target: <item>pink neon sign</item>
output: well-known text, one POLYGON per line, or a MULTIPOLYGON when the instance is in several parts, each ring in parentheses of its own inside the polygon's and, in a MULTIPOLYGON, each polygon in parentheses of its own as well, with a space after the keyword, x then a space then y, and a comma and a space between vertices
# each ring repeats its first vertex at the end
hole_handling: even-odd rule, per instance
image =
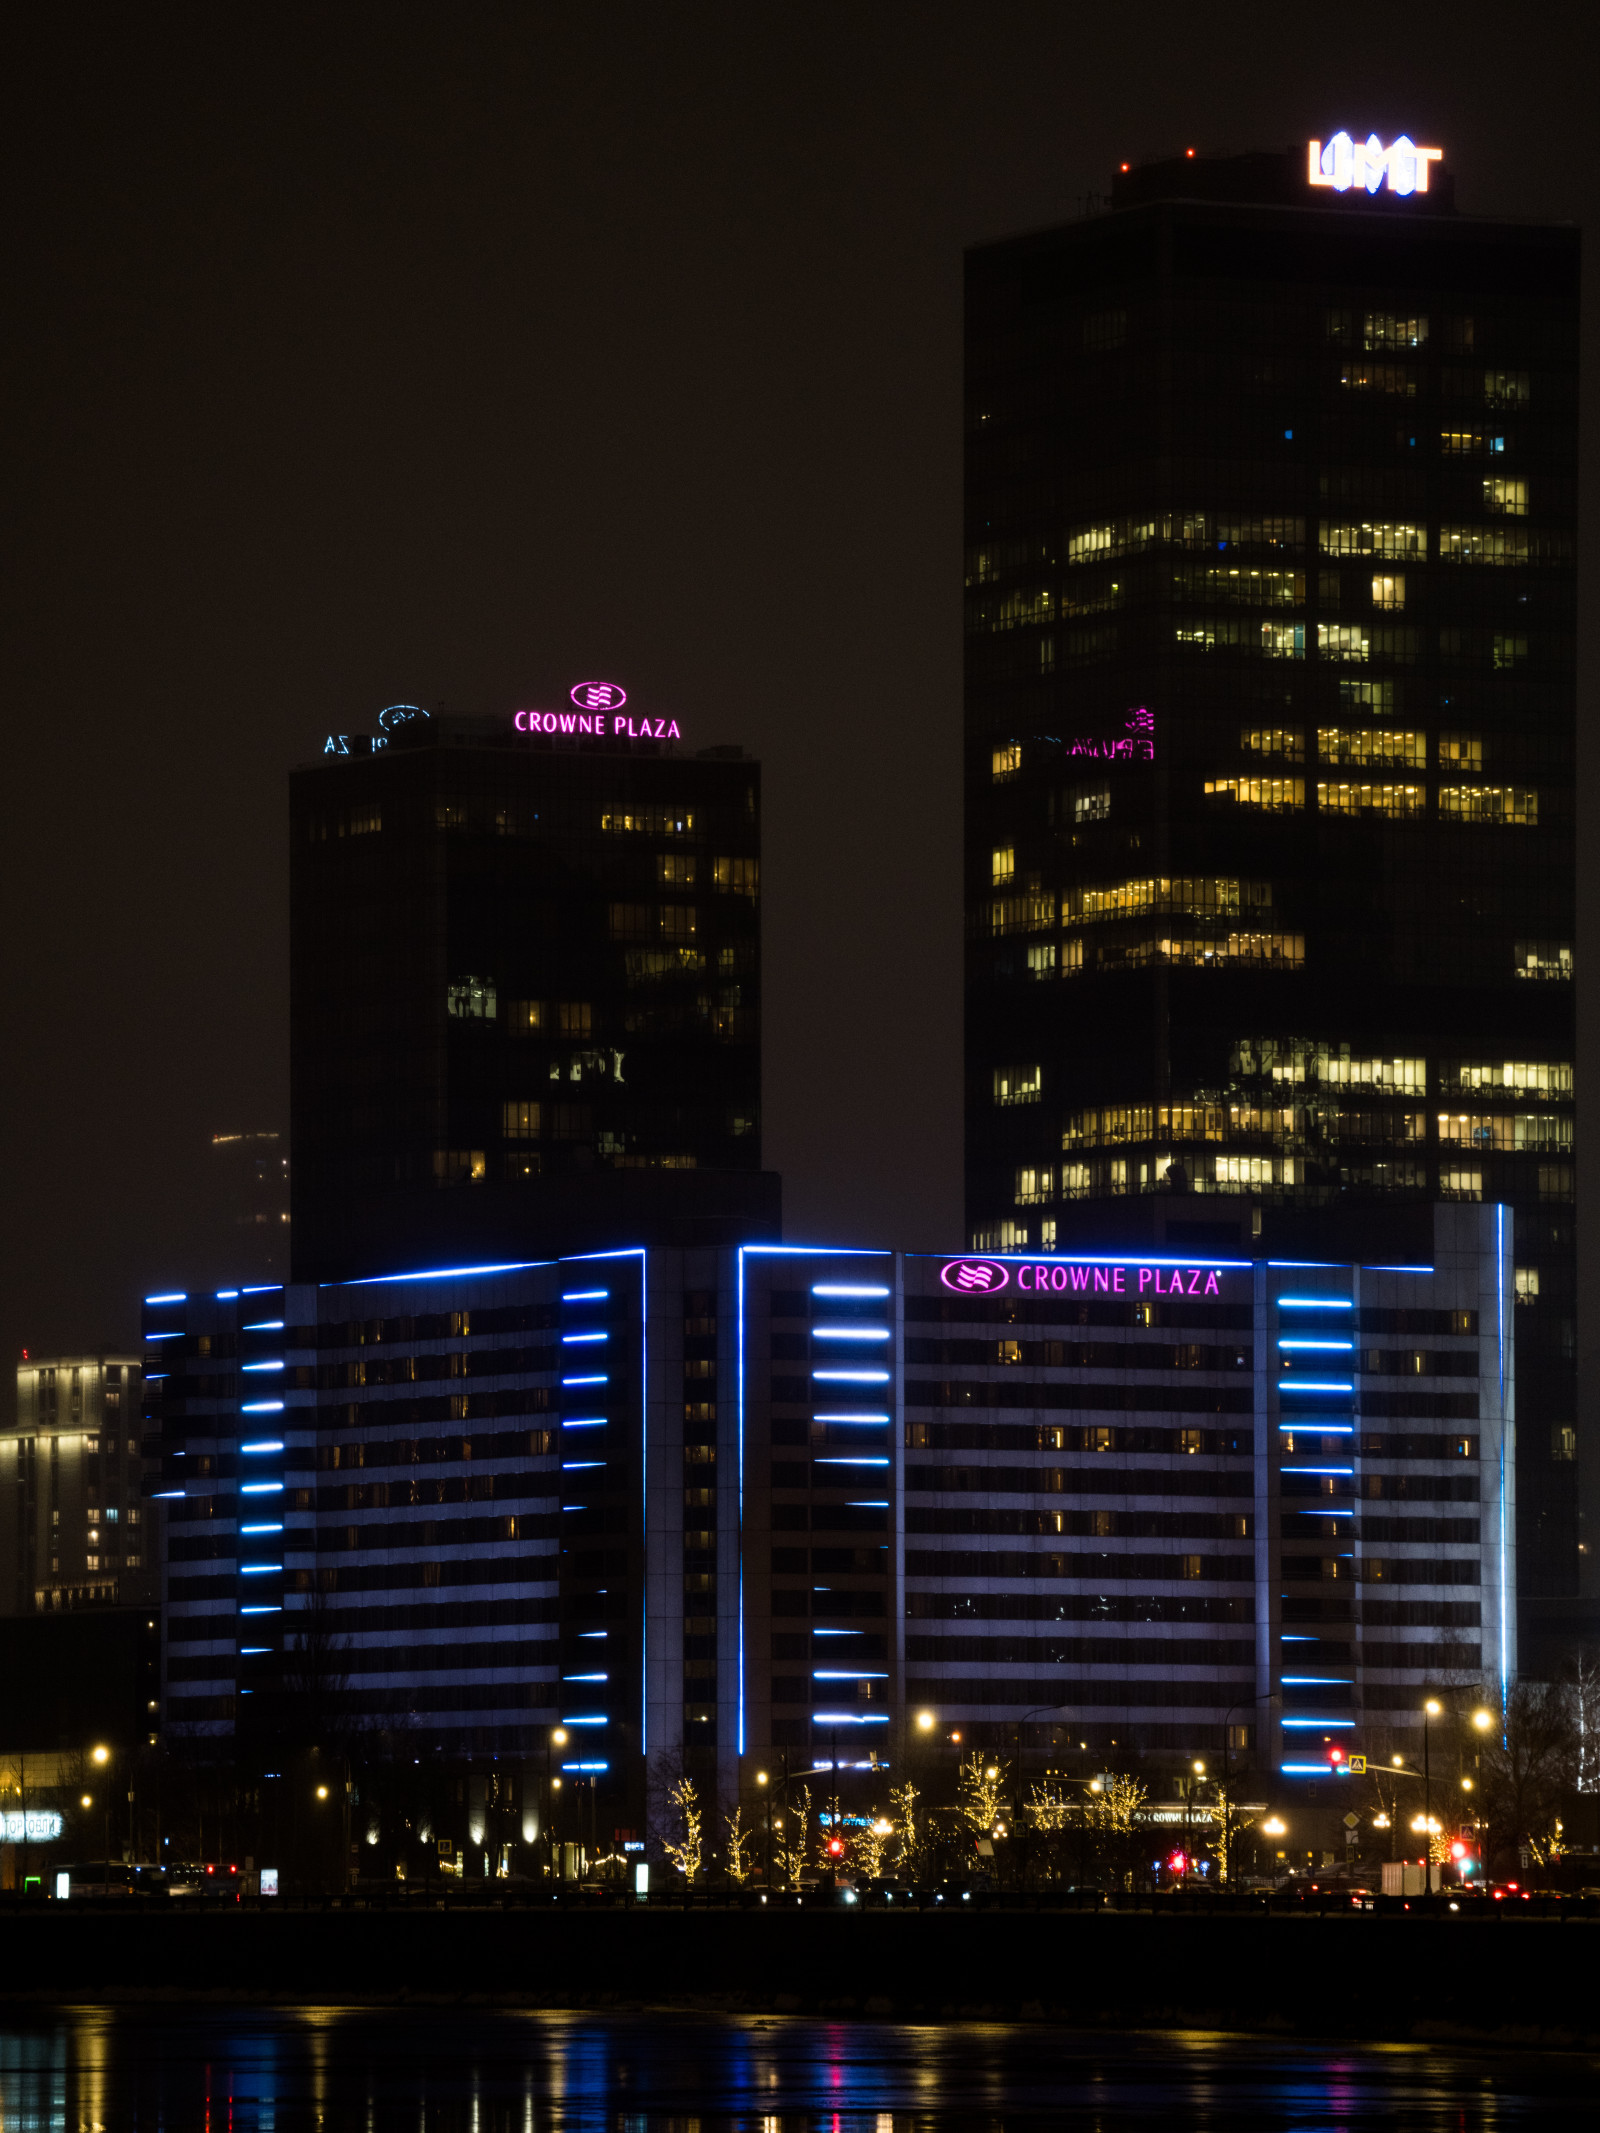
MULTIPOLYGON (((1064 1293, 1075 1294, 1220 1296, 1223 1268, 1201 1265, 1025 1261, 1015 1267, 1015 1288, 1026 1294, 1064 1293)), ((1012 1270, 996 1261, 963 1259, 949 1262, 941 1270, 941 1283, 961 1293, 991 1294, 1006 1286, 1012 1270)))
POLYGON ((1142 707, 1130 711, 1125 724, 1125 737, 1077 737, 1068 745, 1068 755, 1129 760, 1153 760, 1154 716, 1148 709, 1142 707))
POLYGON ((677 720, 670 718, 634 717, 602 712, 555 712, 535 710, 518 710, 514 715, 514 726, 518 732, 533 734, 587 735, 633 740, 682 738, 677 720))
POLYGON ((587 711, 618 711, 627 702, 627 693, 621 685, 607 682, 580 682, 569 691, 570 700, 581 709, 587 711))

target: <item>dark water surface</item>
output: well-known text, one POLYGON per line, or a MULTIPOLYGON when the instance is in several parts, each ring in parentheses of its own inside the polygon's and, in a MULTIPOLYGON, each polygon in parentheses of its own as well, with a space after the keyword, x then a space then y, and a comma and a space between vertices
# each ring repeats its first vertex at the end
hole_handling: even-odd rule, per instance
POLYGON ((797 2017, 399 2011, 310 2006, 286 2010, 94 2008, 0 2012, 0 2133, 189 2133, 295 2133, 315 2128, 457 2133, 932 2133, 945 2128, 1200 2128, 1239 2133, 1376 2125, 1467 2133, 1508 2126, 1600 2125, 1599 2058, 1584 2053, 1474 2053, 1451 2047, 1284 2043, 1202 2032, 1097 2034, 997 2023, 834 2022, 797 2017))

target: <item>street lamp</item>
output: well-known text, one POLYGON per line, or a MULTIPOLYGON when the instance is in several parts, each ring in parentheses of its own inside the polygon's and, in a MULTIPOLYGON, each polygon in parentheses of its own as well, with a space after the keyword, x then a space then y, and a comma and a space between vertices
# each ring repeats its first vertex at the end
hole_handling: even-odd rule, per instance
POLYGON ((1433 1822, 1431 1806, 1430 1721, 1441 1715, 1442 1707, 1438 1700, 1429 1697, 1423 1705, 1424 1727, 1424 1818, 1429 1827, 1430 1837, 1426 1862, 1427 1869, 1426 1886, 1430 1894, 1433 1890, 1433 1868, 1431 1838, 1433 1822))
POLYGON ((560 1861, 555 1839, 554 1794, 560 1787, 560 1779, 553 1777, 551 1761, 552 1750, 562 1748, 567 1744, 568 1736, 564 1728, 555 1727, 547 1737, 546 1752, 546 1806, 547 1840, 550 1862, 550 1872, 553 1880, 560 1880, 560 1861))
POLYGON ((765 1857, 765 1882, 770 1891, 772 1883, 771 1864, 772 1842, 772 1798, 768 1773, 762 1769, 755 1773, 755 1782, 761 1790, 765 1805, 766 1834, 765 1857))

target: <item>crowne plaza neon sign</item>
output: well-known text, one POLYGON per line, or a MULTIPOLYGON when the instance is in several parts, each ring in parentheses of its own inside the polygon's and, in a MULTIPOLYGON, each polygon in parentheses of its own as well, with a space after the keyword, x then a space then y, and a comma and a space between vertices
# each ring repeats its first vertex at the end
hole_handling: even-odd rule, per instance
POLYGON ((1125 1296, 1220 1296, 1224 1274, 1249 1270, 1220 1264, 1164 1262, 1012 1261, 967 1258, 947 1262, 940 1270, 941 1284, 959 1294, 977 1295, 994 1294, 1011 1285, 1024 1294, 1071 1293, 1125 1296))
POLYGON ((1341 130, 1326 143, 1313 139, 1308 144, 1308 184, 1343 192, 1364 190, 1371 195, 1385 187, 1395 194, 1406 196, 1428 192, 1430 165, 1442 161, 1442 149, 1417 146, 1403 133, 1386 146, 1375 133, 1360 142, 1341 130))

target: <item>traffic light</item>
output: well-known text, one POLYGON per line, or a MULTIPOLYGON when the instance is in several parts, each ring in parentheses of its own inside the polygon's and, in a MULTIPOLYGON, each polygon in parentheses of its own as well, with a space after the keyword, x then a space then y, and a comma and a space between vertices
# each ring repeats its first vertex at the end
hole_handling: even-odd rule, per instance
POLYGON ((1345 1755, 1343 1749, 1336 1745, 1332 1745, 1327 1751, 1330 1770, 1336 1774, 1340 1771, 1345 1762, 1345 1755))
POLYGON ((839 1859, 843 1857, 845 1848, 843 1840, 836 1835, 829 1839, 827 1846, 827 1852, 830 1859, 839 1859))
POLYGON ((1168 1870, 1175 1874, 1182 1874, 1186 1871, 1187 1860, 1184 1852, 1180 1847, 1170 1855, 1167 1861, 1168 1870))

